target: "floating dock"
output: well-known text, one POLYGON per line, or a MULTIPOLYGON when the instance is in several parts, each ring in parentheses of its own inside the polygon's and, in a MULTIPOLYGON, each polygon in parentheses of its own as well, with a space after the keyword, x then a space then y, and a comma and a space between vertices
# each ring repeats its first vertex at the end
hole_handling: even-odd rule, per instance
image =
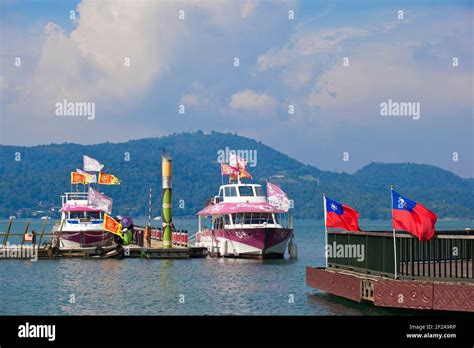
MULTIPOLYGON (((13 221, 11 219, 8 223, 6 232, 0 232, 0 237, 4 237, 0 247, 0 259, 46 259, 77 258, 100 259, 118 258, 175 259, 205 258, 209 251, 204 247, 196 247, 188 245, 187 231, 172 231, 172 248, 164 248, 162 240, 162 231, 157 229, 151 230, 151 236, 150 245, 146 246, 134 244, 126 245, 120 245, 114 244, 97 247, 89 247, 67 248, 54 246, 59 243, 57 239, 59 235, 51 232, 46 232, 46 228, 50 223, 47 221, 43 223, 40 232, 29 233, 30 221, 26 221, 26 226, 22 232, 12 232, 13 221), (33 238, 30 240, 26 239, 28 235, 33 238)), ((135 232, 143 232, 145 227, 135 226, 135 232)), ((141 244, 145 244, 142 237, 141 244)))
POLYGON ((340 248, 342 257, 334 254, 327 257, 327 267, 306 267, 306 282, 307 286, 338 296, 358 302, 368 301, 377 306, 383 307, 474 312, 474 275, 473 271, 474 239, 474 231, 467 229, 455 231, 437 231, 435 237, 427 242, 421 242, 416 238, 407 233, 397 232, 394 239, 393 233, 384 231, 364 232, 334 231, 328 232, 328 245, 340 248), (363 250, 363 254, 351 257, 341 251, 355 250, 363 250))

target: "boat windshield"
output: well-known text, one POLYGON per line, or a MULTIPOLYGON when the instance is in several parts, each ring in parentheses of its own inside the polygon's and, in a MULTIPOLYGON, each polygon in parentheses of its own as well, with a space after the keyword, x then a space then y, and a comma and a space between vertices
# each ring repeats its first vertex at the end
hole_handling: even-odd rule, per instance
POLYGON ((258 186, 255 186, 255 190, 256 196, 264 196, 264 194, 262 188, 258 186))
POLYGON ((228 197, 236 197, 237 195, 236 188, 234 187, 226 187, 225 190, 225 196, 228 197))
POLYGON ((253 196, 253 190, 251 186, 239 186, 239 190, 240 196, 253 196))
POLYGON ((238 213, 236 214, 232 214, 232 217, 234 224, 244 224, 259 225, 267 223, 268 224, 273 224, 273 217, 271 213, 238 213))
POLYGON ((100 212, 90 211, 71 211, 73 212, 69 212, 69 219, 81 219, 90 220, 97 219, 101 219, 101 214, 100 212))

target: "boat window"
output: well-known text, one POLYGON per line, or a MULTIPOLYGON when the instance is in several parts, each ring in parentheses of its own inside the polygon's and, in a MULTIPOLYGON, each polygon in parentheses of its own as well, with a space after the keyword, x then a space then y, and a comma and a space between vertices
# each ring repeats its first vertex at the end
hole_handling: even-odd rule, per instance
POLYGON ((264 196, 262 188, 258 186, 253 187, 255 188, 255 195, 258 196, 264 196))
POLYGON ((252 222, 252 214, 250 213, 245 213, 244 216, 244 224, 251 224, 252 222))
POLYGON ((101 218, 100 213, 101 212, 87 212, 86 215, 86 217, 88 217, 92 219, 99 219, 101 218))
POLYGON ((243 224, 244 222, 244 214, 242 213, 238 213, 236 214, 232 214, 232 217, 234 224, 243 224))
POLYGON ((223 229, 224 227, 224 221, 222 217, 219 217, 214 220, 214 228, 217 229, 223 229))
POLYGON ((230 217, 229 215, 225 215, 224 217, 224 221, 225 225, 230 225, 231 221, 230 223, 230 217))
POLYGON ((220 188, 219 193, 219 197, 223 197, 223 190, 224 189, 220 188))
MULTIPOLYGON (((273 217, 271 213, 239 213, 237 214, 232 214, 233 223, 236 224, 244 224, 261 225, 266 223, 269 224, 273 224, 273 217)), ((230 223, 229 222, 228 223, 226 219, 226 224, 230 223)))
POLYGON ((252 219, 252 223, 255 224, 265 224, 263 223, 271 224, 273 223, 271 214, 269 213, 260 213, 258 214, 254 214, 254 216, 252 219))
POLYGON ((233 197, 237 196, 236 188, 234 187, 226 187, 225 190, 225 196, 228 197, 233 197))
POLYGON ((239 190, 240 196, 253 196, 253 191, 251 186, 239 186, 239 190))
POLYGON ((84 212, 80 211, 73 211, 69 212, 69 218, 72 219, 79 219, 84 217, 84 212))

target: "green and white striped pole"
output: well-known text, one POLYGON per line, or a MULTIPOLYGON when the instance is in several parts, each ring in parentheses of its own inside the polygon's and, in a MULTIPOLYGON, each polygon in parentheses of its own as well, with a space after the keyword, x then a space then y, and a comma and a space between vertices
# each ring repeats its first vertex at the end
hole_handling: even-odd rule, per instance
POLYGON ((162 220, 163 242, 163 248, 172 248, 172 160, 168 152, 163 148, 162 157, 162 220))

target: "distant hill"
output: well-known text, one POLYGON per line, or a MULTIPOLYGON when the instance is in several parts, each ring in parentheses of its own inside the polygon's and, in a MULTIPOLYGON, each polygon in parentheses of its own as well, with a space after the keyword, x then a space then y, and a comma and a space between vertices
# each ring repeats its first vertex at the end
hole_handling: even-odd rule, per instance
POLYGON ((99 160, 105 164, 104 171, 118 176, 123 183, 119 186, 101 186, 101 191, 114 198, 114 213, 142 216, 147 212, 149 187, 154 188, 154 215, 161 215, 161 148, 167 148, 173 157, 173 197, 174 215, 179 216, 192 215, 202 208, 206 199, 216 194, 221 181, 218 152, 226 148, 238 150, 257 150, 257 166, 248 168, 256 182, 264 184, 268 179, 280 185, 294 201, 294 216, 301 218, 323 218, 322 193, 326 193, 329 197, 354 207, 365 217, 372 219, 390 219, 390 196, 389 185, 394 184, 400 193, 420 202, 437 213, 440 218, 474 218, 474 179, 464 179, 450 172, 433 166, 407 163, 397 164, 372 163, 352 174, 326 172, 302 163, 255 140, 231 134, 197 132, 177 134, 170 136, 129 141, 125 143, 105 143, 86 146, 68 143, 25 147, 0 145, 0 217, 7 217, 20 210, 24 216, 31 216, 36 211, 44 211, 60 205, 60 194, 70 189, 70 172, 82 166, 82 155, 86 154, 99 160), (15 161, 15 153, 20 153, 21 161, 15 161), (128 152, 131 161, 124 160, 128 152))

